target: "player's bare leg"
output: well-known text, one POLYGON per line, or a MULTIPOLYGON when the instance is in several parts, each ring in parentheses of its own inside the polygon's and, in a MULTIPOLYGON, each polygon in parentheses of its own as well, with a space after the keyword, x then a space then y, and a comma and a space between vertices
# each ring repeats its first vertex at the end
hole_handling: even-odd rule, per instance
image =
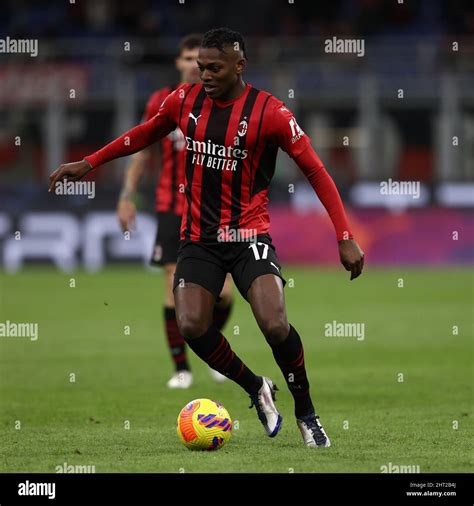
POLYGON ((212 324, 213 316, 213 312, 216 300, 213 294, 201 286, 194 283, 183 283, 183 286, 178 285, 174 292, 174 296, 178 326, 180 330, 187 342, 198 338, 203 335, 212 324))
POLYGON ((273 385, 270 380, 254 374, 233 351, 228 341, 212 323, 214 306, 216 301, 215 296, 209 291, 199 285, 192 283, 185 283, 181 285, 177 285, 174 292, 178 326, 190 348, 212 368, 239 384, 250 396, 268 436, 273 437, 280 431, 281 418, 273 403, 273 385))
POLYGON ((246 294, 259 327, 271 348, 276 361, 282 371, 295 403, 295 413, 299 427, 306 445, 313 447, 325 447, 330 446, 330 442, 321 425, 315 412, 309 392, 309 383, 306 375, 303 346, 300 337, 295 329, 288 322, 285 305, 283 283, 279 277, 273 274, 267 274, 256 277, 246 294))
POLYGON ((230 274, 227 274, 223 287, 215 305, 214 310, 214 319, 213 324, 220 330, 222 330, 228 320, 233 305, 232 282, 232 278, 230 274))

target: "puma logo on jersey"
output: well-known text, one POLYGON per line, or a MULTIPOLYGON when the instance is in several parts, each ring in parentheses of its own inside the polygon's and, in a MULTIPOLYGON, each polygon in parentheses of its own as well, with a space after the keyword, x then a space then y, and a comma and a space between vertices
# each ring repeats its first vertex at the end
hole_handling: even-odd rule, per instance
POLYGON ((276 268, 279 273, 280 271, 279 267, 275 264, 276 263, 271 262, 269 263, 276 268))
POLYGON ((202 116, 200 115, 197 117, 196 117, 191 113, 189 113, 189 117, 193 119, 195 122, 196 127, 197 125, 198 119, 202 116))

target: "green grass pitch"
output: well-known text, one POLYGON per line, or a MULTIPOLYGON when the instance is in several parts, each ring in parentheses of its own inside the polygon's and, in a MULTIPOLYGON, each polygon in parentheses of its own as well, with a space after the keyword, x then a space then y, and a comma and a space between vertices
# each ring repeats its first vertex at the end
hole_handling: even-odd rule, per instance
POLYGON ((272 377, 280 388, 277 404, 284 418, 282 431, 274 440, 266 437, 246 394, 230 381, 220 385, 213 383, 206 367, 196 356, 190 357, 196 383, 187 391, 170 391, 164 386, 172 371, 162 327, 163 274, 138 268, 116 267, 95 275, 80 273, 65 275, 46 268, 28 269, 17 275, 1 275, 0 321, 39 323, 39 339, 0 337, 0 472, 54 472, 62 464, 95 466, 97 472, 381 472, 381 466, 398 465, 419 466, 420 472, 472 472, 472 297, 473 275, 468 269, 368 268, 362 277, 351 283, 345 270, 286 268, 284 274, 293 286, 286 286, 286 296, 289 319, 302 335, 313 400, 333 444, 328 450, 305 449, 294 420, 291 396, 245 301, 235 292, 236 305, 225 333, 235 350, 254 372, 272 377), (176 434, 176 415, 187 402, 201 396, 221 401, 238 425, 227 445, 217 452, 192 452, 183 447, 176 434), (324 324, 331 321, 365 323, 365 340, 352 337, 325 337, 324 324), (70 288, 70 278, 75 278, 76 288, 70 288), (130 335, 123 333, 128 324, 130 335))

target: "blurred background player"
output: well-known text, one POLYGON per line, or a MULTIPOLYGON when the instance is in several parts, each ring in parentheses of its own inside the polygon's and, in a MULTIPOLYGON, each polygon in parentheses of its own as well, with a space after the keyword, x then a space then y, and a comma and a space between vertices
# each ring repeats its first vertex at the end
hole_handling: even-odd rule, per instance
MULTIPOLYGON (((165 272, 164 322, 168 345, 175 368, 175 372, 166 384, 170 388, 189 388, 193 381, 184 338, 178 330, 172 288, 179 244, 179 235, 184 199, 185 140, 180 129, 177 128, 159 142, 160 155, 158 180, 155 192, 158 227, 151 263, 163 267, 165 272)), ((136 220, 136 207, 133 199, 140 179, 152 157, 152 148, 148 147, 134 155, 124 174, 124 181, 117 208, 117 215, 123 231, 133 230, 136 220)), ((180 74, 180 84, 187 83, 193 84, 199 82, 199 70, 196 62, 201 41, 201 36, 197 34, 189 34, 182 39, 179 46, 179 54, 175 61, 177 70, 180 74)), ((214 311, 214 323, 219 329, 223 328, 231 312, 232 302, 231 282, 228 276, 214 311)), ((148 100, 142 120, 147 121, 157 113, 162 102, 178 85, 173 84, 155 91, 148 100)), ((211 368, 211 375, 218 382, 225 381, 226 377, 211 368)))

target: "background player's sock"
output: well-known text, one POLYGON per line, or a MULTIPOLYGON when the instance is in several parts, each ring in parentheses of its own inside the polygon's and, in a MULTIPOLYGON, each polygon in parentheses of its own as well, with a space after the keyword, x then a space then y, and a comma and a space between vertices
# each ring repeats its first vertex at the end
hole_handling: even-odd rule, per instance
POLYGON ((213 320, 213 324, 218 330, 222 330, 226 323, 230 315, 232 308, 233 304, 231 300, 230 303, 224 306, 216 305, 214 309, 213 320))
POLYGON ((314 409, 309 392, 309 384, 306 373, 305 367, 303 346, 299 335, 292 325, 290 325, 290 331, 285 341, 275 346, 271 346, 275 359, 281 370, 284 376, 295 403, 295 414, 297 418, 314 412, 314 409))
POLYGON ((172 359, 175 365, 176 371, 191 370, 187 361, 186 347, 186 343, 184 338, 179 331, 176 320, 176 313, 174 308, 165 306, 164 311, 165 327, 168 345, 170 350, 172 359))
POLYGON ((197 338, 187 340, 189 347, 203 360, 212 368, 234 381, 247 391, 250 395, 256 393, 262 385, 262 378, 254 374, 241 360, 232 350, 226 338, 221 334, 217 328, 211 325, 207 331, 201 336, 197 338))

